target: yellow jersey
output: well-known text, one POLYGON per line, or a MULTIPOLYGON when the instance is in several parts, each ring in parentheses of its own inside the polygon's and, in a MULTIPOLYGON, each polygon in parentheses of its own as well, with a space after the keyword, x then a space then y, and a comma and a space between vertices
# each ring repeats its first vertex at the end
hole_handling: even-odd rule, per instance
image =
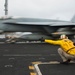
POLYGON ((57 40, 53 40, 45 39, 45 42, 48 43, 55 45, 60 45, 61 48, 66 52, 70 54, 75 55, 75 47, 72 41, 68 39, 57 40))

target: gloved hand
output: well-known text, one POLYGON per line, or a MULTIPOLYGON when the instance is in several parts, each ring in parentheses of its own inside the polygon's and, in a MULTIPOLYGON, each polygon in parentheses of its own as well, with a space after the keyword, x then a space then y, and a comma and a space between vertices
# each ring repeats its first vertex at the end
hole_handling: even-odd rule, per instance
POLYGON ((39 40, 43 42, 45 41, 43 40, 45 40, 42 36, 39 40))

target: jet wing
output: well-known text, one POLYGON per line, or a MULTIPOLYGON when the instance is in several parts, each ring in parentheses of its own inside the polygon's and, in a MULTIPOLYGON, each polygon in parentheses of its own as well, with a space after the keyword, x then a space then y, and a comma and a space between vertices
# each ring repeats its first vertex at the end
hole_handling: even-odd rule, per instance
POLYGON ((75 26, 75 23, 67 22, 6 22, 3 24, 7 24, 20 25, 42 25, 55 26, 75 26))
POLYGON ((75 23, 69 22, 55 22, 50 25, 51 26, 75 26, 75 23))
POLYGON ((8 24, 21 25, 50 25, 50 23, 48 22, 6 22, 3 24, 8 24))

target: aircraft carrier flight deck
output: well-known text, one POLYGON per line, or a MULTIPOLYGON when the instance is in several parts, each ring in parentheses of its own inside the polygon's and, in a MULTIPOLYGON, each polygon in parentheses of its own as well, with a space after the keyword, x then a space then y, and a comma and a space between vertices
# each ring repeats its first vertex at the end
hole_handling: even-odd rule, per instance
POLYGON ((36 42, 32 43, 18 43, 12 44, 2 43, 1 41, 0 46, 0 75, 75 75, 75 64, 73 63, 72 63, 69 65, 67 65, 59 64, 60 61, 62 61, 60 57, 57 52, 57 50, 59 46, 55 46, 50 44, 37 42, 36 44, 36 42))

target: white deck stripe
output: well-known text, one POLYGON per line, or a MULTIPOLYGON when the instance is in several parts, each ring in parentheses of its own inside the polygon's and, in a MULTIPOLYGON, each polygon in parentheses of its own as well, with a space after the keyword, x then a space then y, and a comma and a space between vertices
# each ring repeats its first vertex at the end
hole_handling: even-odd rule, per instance
MULTIPOLYGON (((41 64, 60 64, 60 62, 56 61, 52 61, 48 62, 43 62, 38 64, 34 64, 35 72, 36 70, 37 75, 42 75, 42 74, 38 65, 41 64)), ((75 63, 74 61, 69 62, 71 63, 75 63)))
POLYGON ((42 75, 42 74, 38 66, 38 64, 35 64, 34 67, 37 73, 37 75, 42 75))
POLYGON ((34 55, 28 54, 23 54, 25 55, 21 54, 23 55, 19 54, 6 54, 2 56, 43 56, 40 54, 36 55, 35 53, 34 55))

